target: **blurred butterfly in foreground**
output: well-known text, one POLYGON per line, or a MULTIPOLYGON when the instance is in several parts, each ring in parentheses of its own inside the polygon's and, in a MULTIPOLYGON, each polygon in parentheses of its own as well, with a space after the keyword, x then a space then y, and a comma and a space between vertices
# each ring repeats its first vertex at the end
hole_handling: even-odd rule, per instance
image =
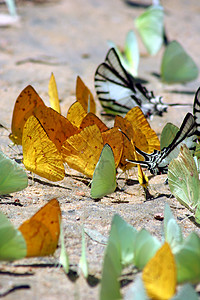
POLYGON ((162 116, 163 113, 167 111, 167 106, 183 105, 185 104, 167 104, 162 102, 162 96, 154 96, 154 94, 151 90, 150 93, 137 79, 127 72, 123 66, 117 53, 115 49, 111 48, 108 52, 105 61, 101 64, 98 67, 95 74, 95 87, 98 98, 103 108, 108 115, 124 115, 131 109, 136 106, 139 106, 146 117, 150 117, 152 115, 157 115, 162 116))

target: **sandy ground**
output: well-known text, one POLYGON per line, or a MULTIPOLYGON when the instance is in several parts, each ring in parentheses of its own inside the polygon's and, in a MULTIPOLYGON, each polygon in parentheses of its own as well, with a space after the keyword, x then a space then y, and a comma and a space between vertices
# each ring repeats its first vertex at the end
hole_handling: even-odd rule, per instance
MULTIPOLYGON (((130 7, 121 0, 76 0, 44 3, 24 2, 18 5, 18 10, 21 20, 18 25, 6 28, 0 28, 0 123, 7 127, 8 131, 0 128, 0 141, 2 150, 13 158, 22 158, 21 148, 9 148, 10 142, 8 135, 10 131, 12 112, 17 96, 24 87, 31 83, 48 106, 48 83, 51 72, 54 72, 57 82, 63 115, 66 115, 68 108, 75 100, 75 85, 77 74, 81 77, 94 94, 94 74, 97 67, 104 59, 108 49, 107 40, 111 40, 123 47, 126 33, 131 29, 135 29, 133 19, 141 13, 144 9, 130 7), (29 60, 35 58, 35 63, 29 60)), ((168 186, 164 185, 165 175, 150 178, 150 190, 154 197, 152 201, 145 202, 144 194, 137 181, 136 171, 131 171, 129 185, 124 186, 125 192, 117 192, 96 202, 90 198, 90 189, 81 176, 75 177, 70 175, 81 175, 67 168, 64 181, 54 184, 36 176, 37 181, 33 185, 30 177, 28 189, 0 199, 0 208, 13 223, 17 227, 49 200, 55 197, 59 200, 61 206, 63 219, 65 240, 70 262, 70 273, 67 277, 57 265, 60 248, 56 250, 55 257, 38 258, 21 260, 14 263, 0 263, 0 296, 7 299, 98 299, 99 283, 105 246, 87 238, 87 251, 90 277, 88 282, 76 273, 81 253, 81 226, 91 229, 95 229, 105 236, 108 236, 112 217, 116 213, 120 214, 124 219, 138 229, 144 227, 161 239, 162 233, 162 222, 154 218, 156 213, 162 213, 166 202, 171 205, 174 214, 180 221, 188 212, 174 198, 170 198, 170 191, 168 186), (20 205, 15 205, 15 199, 19 199, 20 205), (15 286, 22 287, 12 291, 15 286)), ((170 40, 177 39, 191 55, 199 67, 200 65, 199 47, 200 43, 199 36, 200 28, 199 17, 200 5, 198 0, 187 1, 175 0, 162 1, 166 11, 165 23, 168 36, 170 40)), ((164 96, 164 101, 169 103, 178 102, 193 103, 194 94, 199 86, 200 78, 184 85, 167 85, 162 83, 150 73, 159 71, 163 49, 154 57, 147 56, 144 47, 140 41, 140 48, 142 55, 139 68, 139 75, 149 80, 147 87, 164 96), (173 93, 172 90, 189 91, 193 94, 173 93)), ((192 108, 181 107, 169 109, 163 118, 155 117, 151 123, 152 128, 159 134, 167 121, 180 125, 187 111, 191 112, 192 108)), ((187 217, 181 223, 185 236, 194 230, 200 234, 200 230, 187 217)), ((126 183, 121 175, 118 182, 121 187, 126 183)), ((7 8, 1 4, 0 9, 5 12, 7 8)), ((98 114, 102 110, 98 102, 98 114)))

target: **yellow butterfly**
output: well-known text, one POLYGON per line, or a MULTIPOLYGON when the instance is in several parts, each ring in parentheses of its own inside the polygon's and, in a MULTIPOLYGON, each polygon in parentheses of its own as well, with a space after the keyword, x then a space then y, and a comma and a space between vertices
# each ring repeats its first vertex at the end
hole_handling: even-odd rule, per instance
POLYGON ((176 268, 175 259, 170 247, 166 241, 162 247, 158 250, 153 258, 152 257, 143 270, 142 277, 148 295, 151 299, 160 300, 167 300, 171 298, 175 294, 176 288, 176 268))
POLYGON ((22 139, 23 157, 23 162, 27 170, 31 171, 40 176, 52 181, 58 181, 63 179, 65 175, 64 164, 63 166, 62 156, 57 149, 55 144, 50 140, 41 124, 37 118, 33 116, 30 116, 24 126, 22 139))

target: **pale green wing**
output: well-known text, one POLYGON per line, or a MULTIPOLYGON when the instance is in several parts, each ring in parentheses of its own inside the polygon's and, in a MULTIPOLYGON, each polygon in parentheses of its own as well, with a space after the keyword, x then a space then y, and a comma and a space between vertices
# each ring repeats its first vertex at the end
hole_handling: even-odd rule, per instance
POLYGON ((1 151, 0 152, 0 195, 8 194, 14 192, 19 191, 25 189, 28 185, 28 178, 24 169, 17 163, 9 158, 1 151))
POLYGON ((172 298, 170 299, 173 300, 198 300, 199 298, 197 293, 196 293, 194 288, 189 284, 184 284, 178 291, 178 293, 172 298))
POLYGON ((25 257, 26 255, 27 248, 26 247, 26 243, 21 233, 21 232, 14 228, 12 224, 11 223, 1 211, 0 213, 0 260, 12 261, 15 260, 20 259, 25 257))
POLYGON ((116 175, 115 162, 113 152, 111 148, 108 144, 105 144, 102 151, 98 162, 94 171, 91 188, 91 197, 95 199, 100 198, 106 195, 114 192, 116 188, 116 175))
POLYGON ((162 59, 161 68, 161 74, 162 80, 168 83, 185 82, 191 81, 198 77, 198 68, 194 61, 192 59, 185 51, 181 45, 176 41, 172 41, 166 48, 162 59))
POLYGON ((130 30, 127 34, 126 38, 124 54, 125 54, 125 58, 127 66, 123 66, 127 69, 128 72, 134 76, 136 76, 138 75, 139 57, 140 59, 139 49, 136 36, 133 30, 130 30))
POLYGON ((157 6, 152 6, 148 8, 145 12, 135 19, 135 25, 138 30, 140 34, 144 44, 147 49, 147 50, 151 55, 155 55, 159 50, 163 43, 164 29, 164 11, 162 6, 156 5, 157 6))
POLYGON ((177 132, 178 132, 179 128, 173 124, 171 123, 167 123, 164 127, 161 133, 160 142, 161 151, 164 147, 166 147, 172 142, 175 137, 177 132))
POLYGON ((176 253, 180 248, 183 242, 183 238, 181 228, 177 223, 171 211, 170 207, 166 202, 165 206, 164 219, 164 231, 165 241, 169 243, 173 253, 176 253))
POLYGON ((198 235, 194 232, 192 232, 185 240, 180 250, 175 255, 176 262, 177 268, 177 279, 178 283, 188 282, 193 283, 199 283, 200 281, 200 239, 198 235))
POLYGON ((110 41, 108 41, 110 48, 114 48, 116 51, 120 59, 121 63, 126 70, 126 71, 130 73, 131 75, 136 76, 138 75, 138 68, 140 55, 139 53, 139 49, 136 36, 133 30, 131 30, 127 33, 126 37, 124 53, 122 54, 120 50, 114 42, 110 41))
POLYGON ((195 212, 196 205, 200 200, 200 184, 199 177, 195 162, 190 152, 187 147, 183 145, 180 152, 179 156, 175 159, 173 159, 169 165, 168 170, 168 180, 170 189, 172 193, 176 198, 179 202, 188 208, 193 212, 195 212))

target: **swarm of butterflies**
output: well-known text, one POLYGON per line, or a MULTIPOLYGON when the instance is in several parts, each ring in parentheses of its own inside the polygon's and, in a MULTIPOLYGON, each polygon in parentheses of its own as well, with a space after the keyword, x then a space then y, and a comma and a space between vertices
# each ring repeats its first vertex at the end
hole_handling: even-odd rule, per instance
MULTIPOLYGON (((187 113, 179 129, 169 122, 163 129, 160 142, 155 132, 150 126, 147 119, 155 115, 162 116, 167 110, 169 104, 163 103, 162 97, 156 96, 137 80, 118 49, 112 47, 108 52, 105 61, 98 66, 95 75, 95 87, 98 98, 106 114, 115 116, 114 125, 111 129, 96 116, 96 107, 93 95, 81 79, 77 76, 76 93, 76 101, 70 107, 66 116, 61 115, 58 93, 53 73, 49 83, 49 94, 51 107, 47 107, 32 86, 28 86, 21 92, 16 101, 13 113, 12 124, 12 132, 9 136, 14 144, 22 145, 23 153, 23 162, 26 169, 40 176, 52 181, 61 181, 65 175, 64 163, 72 168, 91 178, 91 197, 95 199, 114 192, 117 186, 116 179, 116 168, 120 168, 124 172, 137 165, 139 183, 147 190, 148 180, 141 167, 147 168, 153 175, 168 174, 168 180, 171 191, 179 201, 187 207, 194 215, 196 223, 200 223, 200 189, 199 174, 200 168, 198 158, 200 154, 198 139, 200 135, 200 87, 196 93, 194 99, 193 114, 187 113)), ((154 237, 149 238, 149 233, 143 230, 137 233, 127 225, 127 231, 122 234, 123 245, 125 249, 119 258, 120 264, 123 253, 127 253, 127 249, 131 249, 135 265, 139 269, 143 268, 142 279, 135 281, 135 287, 131 288, 131 295, 138 295, 139 291, 145 300, 148 296, 153 299, 170 299, 175 294, 177 283, 188 282, 198 282, 200 277, 199 270, 199 237, 193 233, 184 241, 180 229, 173 218, 170 209, 165 208, 165 242, 162 246, 154 237), (148 243, 146 258, 140 256, 143 251, 144 241, 148 243), (190 257, 190 268, 185 272, 185 264, 190 257), (167 263, 170 268, 165 268, 167 263), (130 246, 126 247, 131 240, 130 246)), ((0 212, 0 260, 11 260, 29 257, 50 255, 54 253, 61 234, 61 253, 64 246, 61 223, 61 212, 59 203, 56 199, 52 199, 34 215, 16 230, 6 217, 0 212)), ((5 175, 0 182, 0 195, 24 189, 28 184, 28 178, 23 168, 0 151, 0 163, 5 175)), ((190 80, 197 75, 197 71, 185 74, 178 68, 180 74, 170 71, 163 65, 170 66, 167 52, 162 64, 162 77, 168 81, 175 82, 178 76, 180 81, 190 80), (169 78, 169 74, 174 75, 169 78)), ((191 286, 184 286, 173 299, 197 299, 195 292, 191 286)), ((171 57, 171 67, 176 59, 173 53, 184 51, 176 42, 172 42, 166 50, 171 57)), ((103 270, 100 300, 105 298, 104 286, 109 282, 108 290, 110 294, 110 281, 106 277, 109 272, 103 270)), ((114 274, 117 265, 112 266, 106 262, 107 254, 104 261, 104 267, 112 270, 112 274, 116 275, 116 285, 118 289, 118 278, 120 274, 114 274)), ((120 232, 124 225, 115 215, 112 226, 120 226, 120 232)), ((60 256, 60 263, 68 269, 66 256, 60 256)), ((194 69, 194 63, 184 54, 184 61, 194 69)), ((144 25, 143 19, 138 19, 136 23, 141 30, 144 25)), ((115 250, 107 244, 112 258, 115 250)), ((134 37, 131 31, 127 38, 132 40, 134 37)), ((157 9, 157 13, 162 17, 162 9, 157 9)), ((114 229, 113 240, 111 244, 116 242, 114 229)), ((149 49, 153 54, 157 49, 149 49)), ((147 48, 151 46, 146 39, 147 48)), ((129 253, 125 259, 130 258, 129 253)), ((82 264, 86 264, 83 258, 82 264)))

